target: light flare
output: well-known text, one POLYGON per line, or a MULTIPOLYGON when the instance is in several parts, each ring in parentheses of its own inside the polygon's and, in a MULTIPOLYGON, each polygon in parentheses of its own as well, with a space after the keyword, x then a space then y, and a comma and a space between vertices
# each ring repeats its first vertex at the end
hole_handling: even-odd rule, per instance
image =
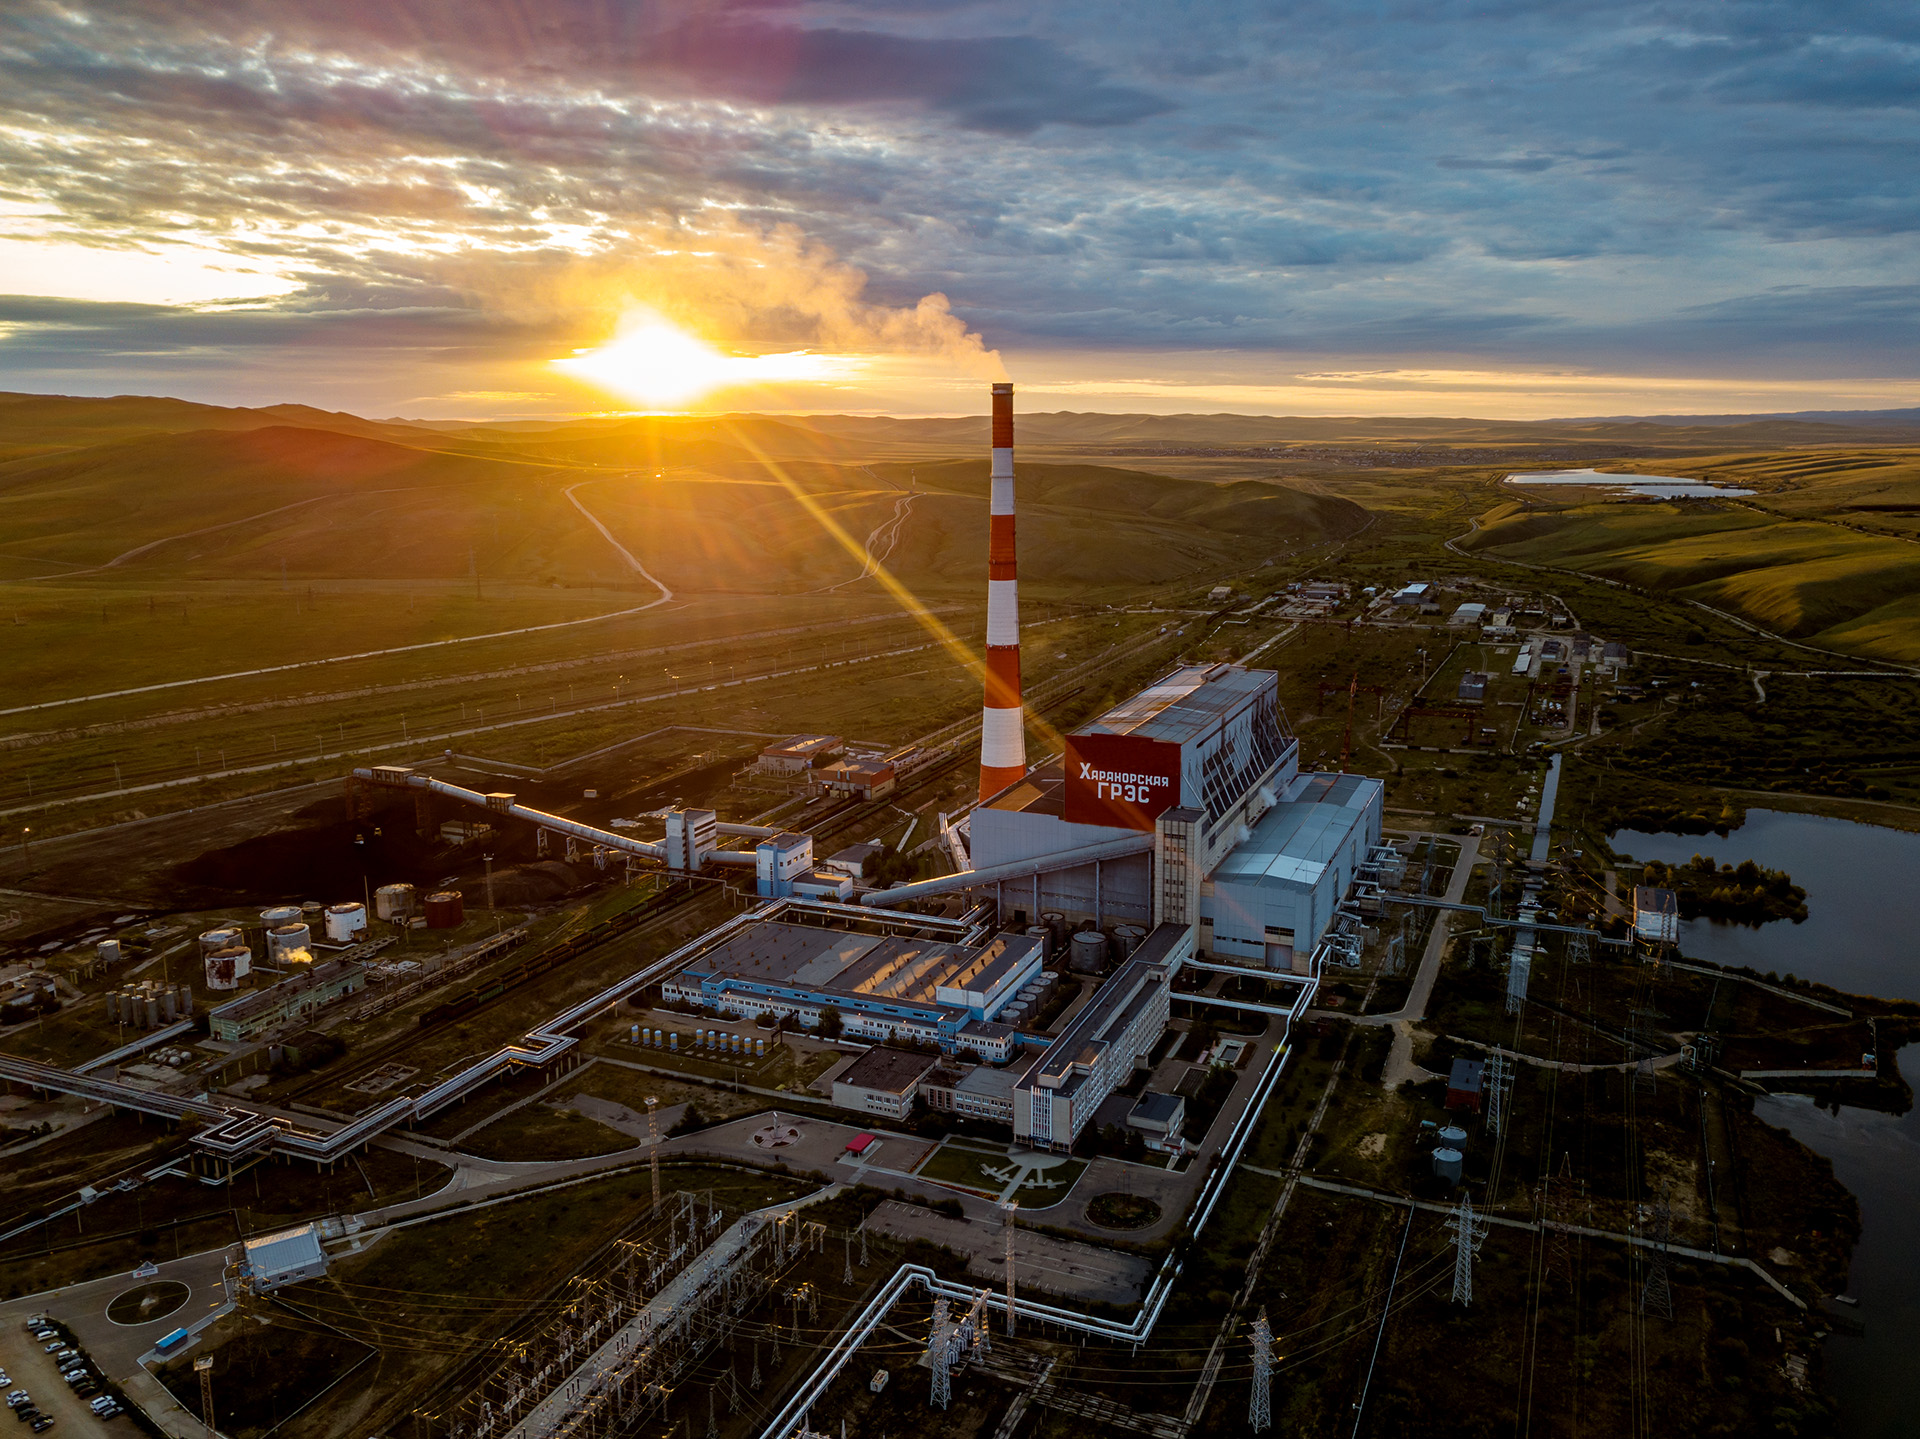
POLYGON ((805 350, 755 356, 730 354, 658 318, 649 316, 623 324, 616 337, 604 345, 552 362, 554 366, 610 392, 653 408, 679 407, 722 389, 779 383, 832 381, 851 372, 855 363, 843 357, 828 357, 805 350))

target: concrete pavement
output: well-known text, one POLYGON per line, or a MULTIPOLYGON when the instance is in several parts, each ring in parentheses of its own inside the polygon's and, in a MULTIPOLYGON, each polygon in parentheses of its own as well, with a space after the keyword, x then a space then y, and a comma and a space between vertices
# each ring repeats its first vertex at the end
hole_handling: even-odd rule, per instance
MULTIPOLYGON (((1356 1024, 1392 1026, 1393 1040, 1383 1074, 1383 1085, 1391 1090, 1406 1082, 1420 1083, 1437 1076, 1412 1063, 1412 1032, 1414 1024, 1424 1019, 1446 950, 1454 912, 1439 909, 1406 1002, 1395 1012, 1357 1017, 1356 1024)), ((1443 836, 1458 843, 1461 848, 1442 898, 1449 903, 1461 903, 1474 867, 1479 861, 1477 836, 1443 836)))

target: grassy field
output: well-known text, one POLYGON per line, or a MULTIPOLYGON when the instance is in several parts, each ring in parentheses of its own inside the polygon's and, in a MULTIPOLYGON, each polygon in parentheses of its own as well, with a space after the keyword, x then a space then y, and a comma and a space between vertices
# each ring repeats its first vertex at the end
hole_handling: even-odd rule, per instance
POLYGON ((1920 656, 1920 547, 1911 538, 1871 532, 1814 513, 1821 502, 1845 510, 1838 496, 1819 501, 1803 493, 1784 503, 1687 502, 1583 504, 1563 509, 1525 511, 1505 505, 1491 512, 1463 547, 1529 563, 1576 569, 1647 590, 1688 599, 1737 614, 1778 634, 1824 647, 1910 663, 1920 656))

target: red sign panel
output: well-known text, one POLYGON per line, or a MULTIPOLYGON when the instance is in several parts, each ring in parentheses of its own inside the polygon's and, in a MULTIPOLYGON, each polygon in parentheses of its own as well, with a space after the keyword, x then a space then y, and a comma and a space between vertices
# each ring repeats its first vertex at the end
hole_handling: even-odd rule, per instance
POLYGON ((1074 735, 1066 740, 1063 818, 1068 822, 1151 831, 1161 812, 1180 804, 1180 746, 1126 735, 1074 735))

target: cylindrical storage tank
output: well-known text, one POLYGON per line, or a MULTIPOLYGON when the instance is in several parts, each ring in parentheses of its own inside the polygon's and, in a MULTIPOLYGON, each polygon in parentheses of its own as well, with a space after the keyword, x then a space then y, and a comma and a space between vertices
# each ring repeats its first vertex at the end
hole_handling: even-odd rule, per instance
POLYGON ((374 893, 375 915, 382 920, 405 919, 413 910, 414 889, 411 884, 396 883, 379 887, 374 893))
POLYGON ((766 1039, 757 1037, 755 1041, 755 1057, 764 1057, 766 1053, 766 1039))
POLYGON ((329 941, 341 943, 350 942, 367 930, 367 916, 364 904, 351 902, 329 906, 326 911, 325 932, 329 941))
POLYGON ((241 942, 243 936, 240 929, 233 927, 216 927, 202 933, 199 937, 199 945, 203 959, 219 950, 228 948, 241 942))
POLYGON ((270 929, 280 926, 301 922, 303 918, 303 909, 297 905, 280 905, 264 909, 259 913, 264 928, 270 929))
POLYGON ((163 988, 158 995, 161 1016, 165 1022, 172 1023, 176 1017, 176 1008, 174 994, 171 988, 163 988))
POLYGON ((123 1023, 122 993, 116 989, 108 993, 107 1000, 107 1009, 110 1022, 123 1023))
POLYGON ((157 1028, 161 1022, 158 999, 150 995, 144 999, 145 1026, 149 1028, 157 1028))
POLYGON ((1434 1149, 1432 1157, 1433 1171, 1436 1176, 1453 1185, 1458 1185, 1461 1181, 1463 1173, 1463 1155, 1460 1150, 1448 1147, 1434 1149))
POLYGON ((267 956, 270 961, 277 961, 294 952, 308 954, 311 943, 311 933, 306 923, 285 923, 267 931, 267 956))
POLYGON ((242 952, 238 947, 231 947, 207 956, 205 963, 205 975, 207 988, 217 991, 232 990, 238 988, 240 975, 236 957, 242 952))
POLYGON ((1040 923, 1049 930, 1053 937, 1053 946, 1056 953, 1064 946, 1070 928, 1062 912, 1045 912, 1040 915, 1040 923))
POLYGON ((1035 925, 1029 927, 1025 932, 1027 937, 1039 939, 1041 943, 1041 952, 1043 960, 1051 956, 1053 951, 1051 930, 1046 925, 1035 925))
POLYGON ((668 1046, 671 1051, 677 1052, 679 1048, 679 1031, 674 1031, 669 1036, 668 1046))
POLYGON ((423 903, 428 927, 434 929, 447 929, 457 927, 464 922, 462 892, 455 890, 443 890, 428 895, 423 903))
POLYGON ((1118 957, 1123 958, 1130 957, 1147 935, 1145 929, 1136 925, 1120 925, 1114 929, 1114 938, 1118 957))
POLYGON ((1449 1125, 1438 1130, 1437 1137, 1441 1147, 1464 1150, 1468 1137, 1467 1131, 1459 1126, 1449 1125))
POLYGON ((1070 944, 1070 965, 1076 972, 1097 973, 1104 967, 1108 944, 1106 936, 1096 929, 1073 934, 1070 944))
POLYGON ((178 1014, 182 1017, 190 1017, 194 1011, 194 1002, 191 987, 183 983, 176 986, 176 1007, 178 1014))
POLYGON ((299 906, 301 913, 301 921, 307 924, 311 932, 319 933, 324 931, 324 922, 326 907, 323 903, 316 901, 305 901, 299 906))
POLYGON ((121 949, 120 942, 116 939, 107 939, 99 942, 96 948, 97 957, 99 962, 109 964, 118 962, 121 957, 121 949))

